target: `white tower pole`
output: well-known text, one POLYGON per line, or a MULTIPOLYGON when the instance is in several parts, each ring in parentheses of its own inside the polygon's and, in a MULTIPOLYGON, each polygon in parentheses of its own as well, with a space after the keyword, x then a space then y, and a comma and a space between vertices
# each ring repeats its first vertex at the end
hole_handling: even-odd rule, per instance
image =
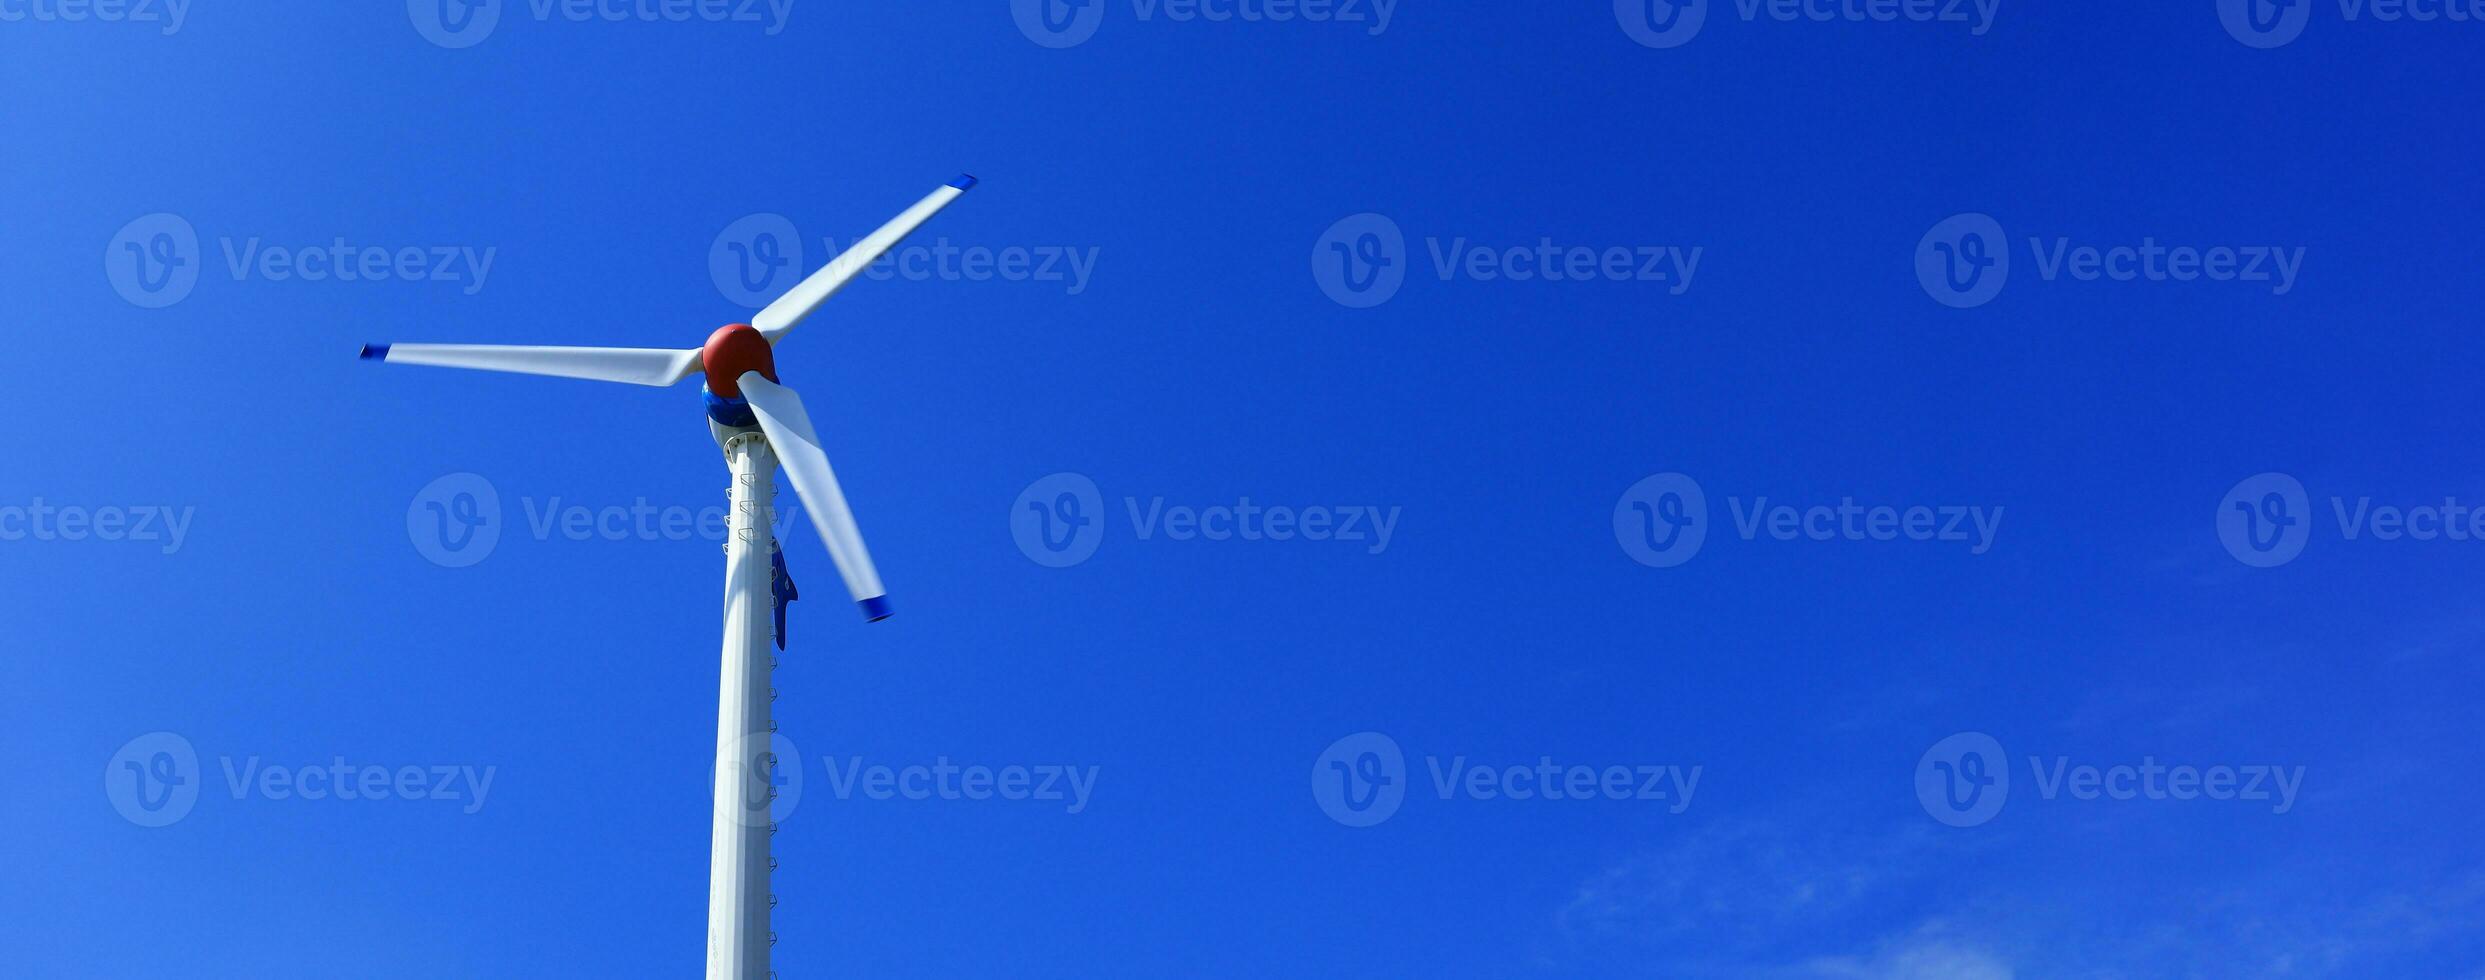
POLYGON ((770 976, 769 882, 773 757, 770 714, 774 594, 772 589, 774 452, 760 432, 719 432, 732 474, 730 530, 726 543, 727 566, 714 791, 706 975, 709 980, 767 980, 770 976))

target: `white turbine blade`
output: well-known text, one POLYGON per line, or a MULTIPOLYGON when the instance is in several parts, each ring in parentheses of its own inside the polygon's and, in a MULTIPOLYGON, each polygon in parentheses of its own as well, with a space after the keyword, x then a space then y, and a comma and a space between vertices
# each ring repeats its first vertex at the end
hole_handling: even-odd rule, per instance
POLYGON ((700 365, 700 350, 679 350, 618 348, 429 344, 365 345, 360 358, 392 363, 472 369, 626 383, 661 387, 676 384, 700 365))
POLYGON ((834 560, 851 593, 871 622, 889 616, 885 592, 849 507, 800 398, 793 390, 777 385, 754 371, 742 375, 736 382, 834 560))
POLYGON ((978 183, 972 175, 960 175, 858 242, 759 312, 751 323, 773 344, 906 236, 978 183))

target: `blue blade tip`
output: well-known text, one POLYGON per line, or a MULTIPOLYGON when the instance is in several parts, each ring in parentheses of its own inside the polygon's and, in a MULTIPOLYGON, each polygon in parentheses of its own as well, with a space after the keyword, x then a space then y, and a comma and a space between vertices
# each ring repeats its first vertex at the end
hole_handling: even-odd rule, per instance
POLYGON ((876 622, 889 618, 891 610, 887 597, 883 595, 859 600, 858 603, 868 622, 876 622))
POLYGON ((964 191, 973 189, 979 183, 979 179, 970 174, 960 174, 946 185, 964 191))
POLYGON ((370 360, 378 359, 383 361, 389 352, 391 344, 367 344, 362 347, 359 355, 359 359, 370 360))

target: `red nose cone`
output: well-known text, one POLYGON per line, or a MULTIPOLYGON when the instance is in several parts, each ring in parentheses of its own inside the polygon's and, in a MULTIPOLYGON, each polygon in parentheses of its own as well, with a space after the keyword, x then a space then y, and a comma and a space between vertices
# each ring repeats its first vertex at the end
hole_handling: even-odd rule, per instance
POLYGON ((720 397, 741 398, 736 381, 746 372, 756 371, 771 382, 778 380, 774 370, 772 344, 749 324, 730 324, 715 331, 703 346, 701 356, 709 390, 720 397))

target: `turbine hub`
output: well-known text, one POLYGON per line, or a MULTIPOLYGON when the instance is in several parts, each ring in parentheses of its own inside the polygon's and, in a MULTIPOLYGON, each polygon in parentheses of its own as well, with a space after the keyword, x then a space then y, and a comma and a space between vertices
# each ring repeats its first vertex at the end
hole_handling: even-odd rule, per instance
POLYGON ((702 347, 701 360, 706 376, 708 389, 716 395, 730 399, 741 398, 737 381, 744 373, 756 371, 772 382, 778 381, 774 368, 772 344, 750 324, 729 324, 715 331, 702 347))

